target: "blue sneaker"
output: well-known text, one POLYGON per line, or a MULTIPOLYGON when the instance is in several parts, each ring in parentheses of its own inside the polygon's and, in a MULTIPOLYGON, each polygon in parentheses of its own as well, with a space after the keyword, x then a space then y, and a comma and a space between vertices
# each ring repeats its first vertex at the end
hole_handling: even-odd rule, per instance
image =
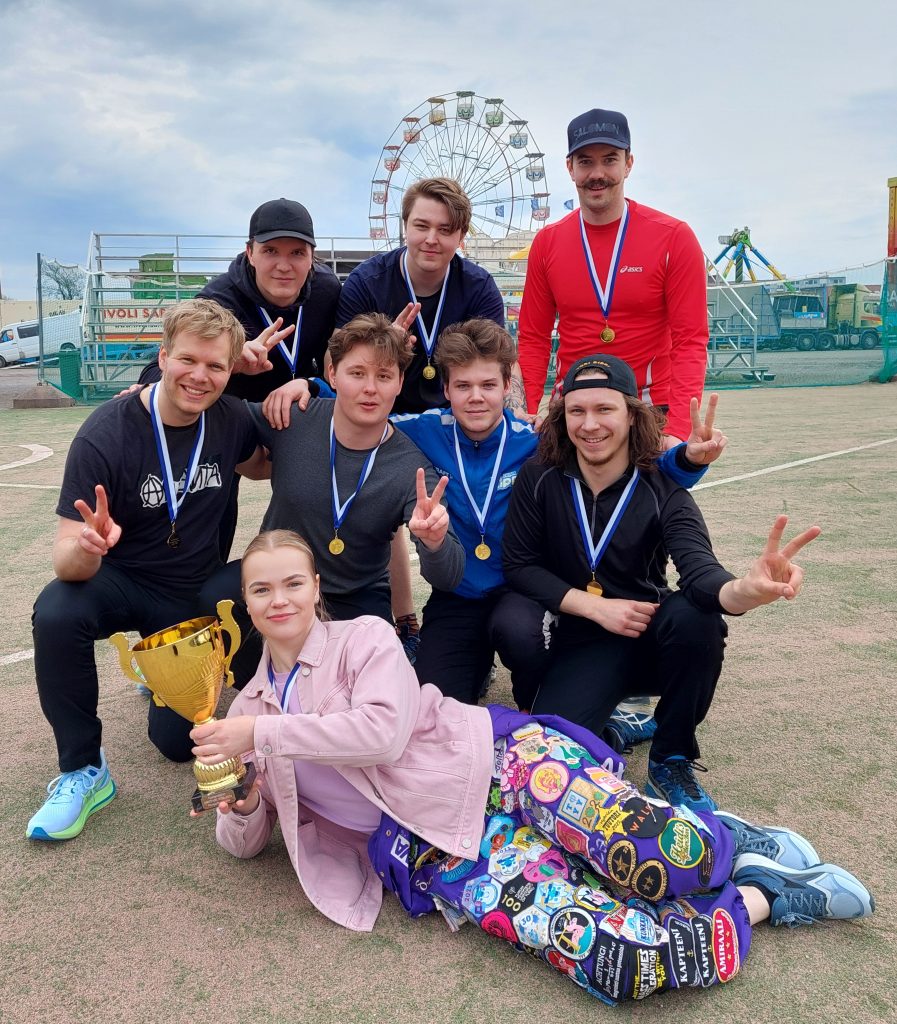
POLYGON ((649 704, 646 712, 624 710, 622 705, 615 709, 604 728, 602 737, 617 752, 622 754, 630 752, 635 745, 651 740, 656 732, 657 725, 649 704))
POLYGON ((784 827, 754 825, 728 812, 717 811, 716 816, 732 832, 735 843, 733 859, 745 854, 757 854, 786 867, 798 869, 805 869, 820 864, 820 858, 812 845, 804 837, 784 827))
POLYGON ((832 864, 819 864, 807 869, 792 869, 757 854, 744 854, 735 862, 732 879, 739 886, 756 886, 772 896, 770 922, 773 926, 784 925, 794 927, 826 919, 855 919, 871 915, 875 908, 874 897, 857 878, 842 868, 832 864))
POLYGON ((717 804, 698 782, 694 774, 695 770, 707 772, 706 767, 695 761, 690 761, 682 756, 674 756, 662 762, 656 762, 649 759, 647 784, 644 791, 647 795, 663 800, 674 806, 683 805, 696 812, 716 812, 717 804))
POLYGON ((89 766, 59 775, 47 786, 49 797, 29 822, 26 831, 26 838, 47 841, 70 839, 80 834, 89 816, 110 802, 116 794, 116 786, 110 775, 104 754, 101 749, 101 767, 89 766))

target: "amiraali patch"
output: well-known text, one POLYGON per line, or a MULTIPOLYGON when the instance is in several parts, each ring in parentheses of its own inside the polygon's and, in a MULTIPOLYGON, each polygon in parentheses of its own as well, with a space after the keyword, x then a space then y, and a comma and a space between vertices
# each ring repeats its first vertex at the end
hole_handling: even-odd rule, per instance
POLYGON ((668 875, 666 867, 661 861, 651 859, 641 863, 633 873, 629 884, 633 891, 649 900, 656 901, 665 895, 668 883, 668 875))
POLYGON ((622 885, 628 885, 636 865, 637 857, 635 845, 630 840, 622 839, 609 846, 607 857, 607 867, 609 876, 615 881, 622 885))
POLYGON ((720 982, 726 982, 737 974, 740 966, 740 962, 737 931, 733 919, 726 910, 719 908, 714 911, 712 920, 713 932, 713 954, 720 982))

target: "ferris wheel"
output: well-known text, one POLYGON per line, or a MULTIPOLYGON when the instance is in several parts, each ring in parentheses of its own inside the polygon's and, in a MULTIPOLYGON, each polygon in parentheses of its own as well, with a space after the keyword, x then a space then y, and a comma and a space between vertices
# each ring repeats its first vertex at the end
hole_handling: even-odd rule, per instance
POLYGON ((452 94, 431 97, 402 118, 383 148, 371 186, 370 215, 370 238, 386 249, 402 244, 401 202, 405 189, 420 178, 444 176, 457 180, 470 199, 473 213, 470 234, 502 238, 523 230, 539 228, 550 216, 549 195, 543 157, 525 121, 508 108, 501 98, 483 98, 470 91, 458 91, 452 94))

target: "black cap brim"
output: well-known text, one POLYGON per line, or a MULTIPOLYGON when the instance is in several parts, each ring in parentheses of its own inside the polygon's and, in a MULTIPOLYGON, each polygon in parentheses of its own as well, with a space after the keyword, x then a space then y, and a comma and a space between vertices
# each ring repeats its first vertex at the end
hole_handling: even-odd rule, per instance
POLYGON ((314 238, 308 235, 293 231, 285 230, 276 230, 267 232, 254 236, 253 241, 261 243, 277 238, 286 237, 296 238, 304 241, 313 247, 316 247, 316 242, 314 238))
POLYGON ((620 145, 620 139, 615 137, 596 137, 582 141, 573 149, 568 152, 567 157, 571 157, 578 150, 587 146, 595 144, 605 144, 624 151, 627 147, 620 145))

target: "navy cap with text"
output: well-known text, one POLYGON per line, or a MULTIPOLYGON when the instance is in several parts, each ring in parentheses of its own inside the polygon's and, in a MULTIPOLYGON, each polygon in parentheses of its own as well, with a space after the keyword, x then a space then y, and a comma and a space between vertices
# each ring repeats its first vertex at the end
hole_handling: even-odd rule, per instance
POLYGON ((608 388, 636 398, 638 394, 636 379, 634 372, 626 362, 612 355, 597 354, 584 357, 576 361, 567 372, 563 381, 562 394, 566 395, 573 391, 586 388, 608 388), (588 371, 599 372, 605 375, 604 377, 579 377, 588 371))
POLYGON ((249 237, 254 241, 263 242, 280 237, 294 237, 305 241, 312 246, 316 246, 312 219, 308 211, 302 204, 281 197, 264 203, 253 212, 249 226, 249 237))
POLYGON ((568 157, 580 148, 594 144, 606 144, 625 150, 631 149, 629 125, 625 115, 617 111, 598 109, 593 109, 574 118, 568 126, 568 157))

